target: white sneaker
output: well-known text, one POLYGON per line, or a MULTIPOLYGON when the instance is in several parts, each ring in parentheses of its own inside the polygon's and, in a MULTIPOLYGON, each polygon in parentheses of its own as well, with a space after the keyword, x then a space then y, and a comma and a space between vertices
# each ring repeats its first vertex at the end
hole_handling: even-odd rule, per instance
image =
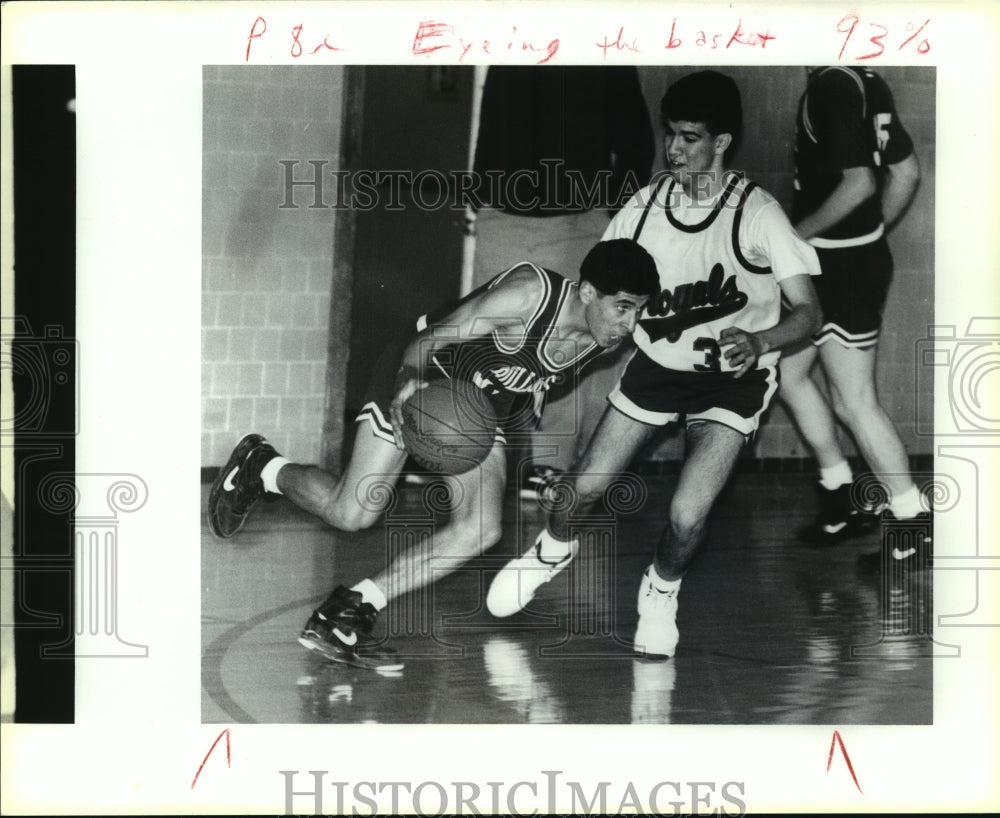
POLYGON ((676 617, 678 606, 677 589, 665 592, 658 590, 650 579, 650 574, 655 570, 651 564, 647 569, 641 582, 637 605, 639 617, 633 646, 635 653, 651 657, 670 657, 674 654, 679 638, 679 633, 676 623, 676 617))
POLYGON ((510 616, 520 611, 529 604, 541 586, 548 582, 568 565, 577 553, 579 547, 575 538, 570 544, 570 552, 561 560, 554 564, 543 562, 539 555, 540 543, 544 530, 532 546, 521 556, 510 561, 494 578, 488 593, 486 604, 489 611, 493 616, 500 617, 510 616))

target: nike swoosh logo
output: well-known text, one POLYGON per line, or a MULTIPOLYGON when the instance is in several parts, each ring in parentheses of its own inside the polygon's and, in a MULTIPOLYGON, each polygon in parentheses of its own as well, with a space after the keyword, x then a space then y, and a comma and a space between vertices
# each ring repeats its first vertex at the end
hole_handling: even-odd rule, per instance
POLYGON ((223 490, 227 491, 231 491, 235 490, 235 486, 233 480, 235 476, 239 470, 239 466, 233 468, 226 478, 223 484, 223 490))
POLYGON ((358 642, 358 637, 356 633, 346 634, 338 628, 333 628, 333 633, 341 642, 349 647, 354 645, 358 642))
POLYGON ((824 525, 823 528, 824 531, 829 534, 833 534, 837 533, 846 527, 847 523, 845 522, 835 524, 831 525, 824 525))
POLYGON ((892 556, 897 560, 902 560, 907 558, 917 553, 917 549, 912 547, 904 551, 900 551, 897 547, 893 549, 892 556))

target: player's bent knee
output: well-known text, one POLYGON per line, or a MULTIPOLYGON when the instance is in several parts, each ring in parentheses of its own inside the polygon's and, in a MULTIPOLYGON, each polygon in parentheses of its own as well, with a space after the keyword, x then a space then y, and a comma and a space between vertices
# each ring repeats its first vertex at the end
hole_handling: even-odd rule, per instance
POLYGON ((345 532, 357 532, 371 527, 381 517, 381 510, 377 511, 365 509, 355 503, 349 504, 338 499, 331 502, 325 507, 322 515, 325 522, 332 527, 345 532))
POLYGON ((676 503, 670 510, 670 525, 676 537, 683 539, 695 538, 699 536, 706 526, 706 515, 700 509, 676 503))
POLYGON ((344 532, 353 533, 361 531, 373 525, 360 515, 346 515, 339 513, 327 513, 324 517, 325 522, 332 527, 344 532))
POLYGON ((845 414, 849 412, 849 408, 842 395, 838 389, 830 389, 830 406, 834 413, 838 418, 843 419, 845 414))
POLYGON ((479 533, 479 538, 481 545, 481 550, 485 551, 497 544, 501 540, 502 534, 502 528, 498 522, 495 524, 484 524, 479 533))
POLYGON ((578 479, 572 486, 570 493, 578 507, 583 508, 589 507, 601 500, 611 481, 608 479, 593 479, 585 478, 583 479, 578 479))
POLYGON ((875 414, 881 411, 876 395, 865 390, 846 396, 835 390, 831 395, 831 402, 834 413, 838 419, 853 428, 856 424, 864 422, 875 414))

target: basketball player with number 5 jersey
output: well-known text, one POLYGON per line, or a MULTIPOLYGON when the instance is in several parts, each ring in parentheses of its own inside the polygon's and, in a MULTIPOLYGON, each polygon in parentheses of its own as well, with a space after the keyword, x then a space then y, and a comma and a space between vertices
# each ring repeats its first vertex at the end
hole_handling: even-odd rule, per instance
MULTIPOLYGON (((810 344, 783 359, 781 396, 819 464, 820 517, 799 534, 804 541, 817 545, 832 544, 864 532, 880 522, 874 508, 862 507, 851 498, 853 475, 837 436, 837 420, 846 425, 867 465, 875 472, 890 497, 883 533, 912 528, 906 536, 920 547, 894 548, 895 533, 882 544, 890 568, 924 565, 931 545, 931 514, 912 478, 906 449, 877 395, 875 365, 883 313, 893 275, 893 258, 885 235, 904 214, 918 187, 919 169, 912 142, 899 117, 889 87, 881 77, 866 68, 836 66, 811 70, 798 110, 796 148, 796 189, 792 218, 798 232, 816 249, 823 272, 815 287, 824 313, 824 324, 810 344), (829 386, 830 404, 811 379, 811 371, 818 358, 829 386)), ((866 556, 865 564, 880 565, 879 553, 866 556)))

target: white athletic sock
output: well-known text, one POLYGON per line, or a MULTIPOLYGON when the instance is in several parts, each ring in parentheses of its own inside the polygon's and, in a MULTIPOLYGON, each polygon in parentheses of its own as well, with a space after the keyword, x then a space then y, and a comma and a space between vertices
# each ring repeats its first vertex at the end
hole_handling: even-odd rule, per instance
POLYGON ((655 566, 651 566, 648 572, 648 576, 653 587, 657 590, 663 593, 673 592, 677 592, 683 579, 671 580, 667 580, 660 577, 656 570, 655 566))
POLYGON ((362 601, 370 604, 380 611, 386 607, 388 602, 383 591, 370 579, 366 578, 352 587, 351 590, 358 592, 362 595, 362 601))
POLYGON ((833 466, 819 469, 819 481, 823 488, 829 490, 833 490, 853 482, 853 474, 849 464, 846 460, 843 460, 833 466))
POLYGON ((571 541, 567 541, 559 540, 552 536, 546 529, 541 532, 538 538, 539 548, 538 554, 541 560, 547 563, 556 563, 566 558, 571 553, 571 541))
POLYGON ((277 478, 278 472, 282 467, 291 462, 286 458, 279 456, 272 459, 266 463, 261 472, 261 478, 266 491, 274 493, 282 494, 277 484, 277 478))
POLYGON ((921 496, 919 491, 914 484, 908 490, 893 498, 890 504, 890 510, 897 519, 909 519, 915 517, 925 510, 921 502, 921 496))

